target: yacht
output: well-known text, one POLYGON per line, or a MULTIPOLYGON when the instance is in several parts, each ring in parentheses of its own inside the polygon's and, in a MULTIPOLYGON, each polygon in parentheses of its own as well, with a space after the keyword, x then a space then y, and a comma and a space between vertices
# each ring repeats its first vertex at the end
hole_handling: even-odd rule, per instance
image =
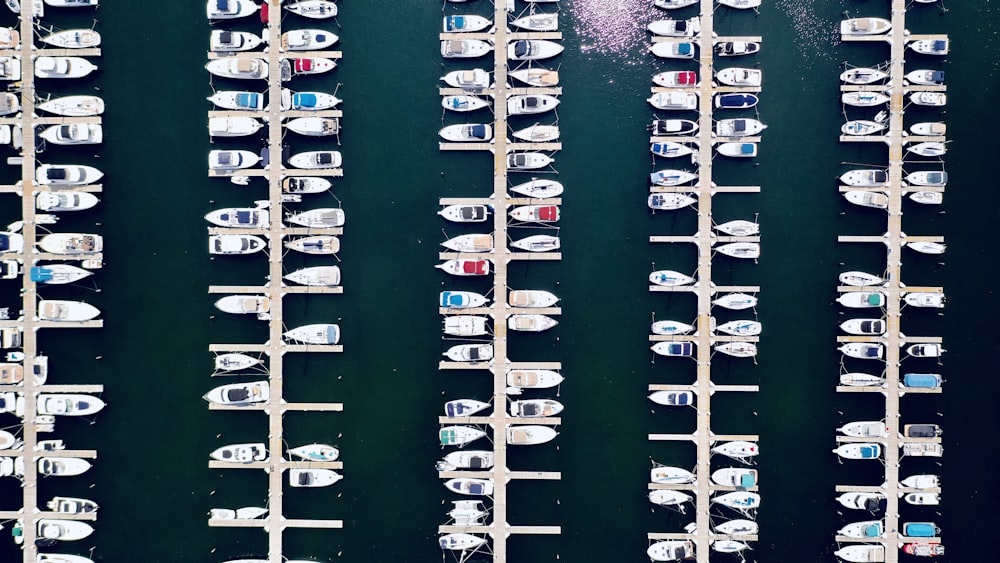
POLYGON ((261 359, 241 353, 225 353, 216 355, 214 361, 215 369, 221 371, 227 371, 225 372, 244 370, 263 363, 261 359))
POLYGON ((2 92, 0 95, 0 116, 15 114, 20 111, 20 102, 18 97, 12 93, 8 92, 2 92))
POLYGON ((245 91, 233 91, 221 90, 206 98, 210 101, 217 107, 222 109, 246 111, 262 111, 264 108, 264 96, 260 93, 245 91))
POLYGON ((442 307, 459 309, 483 307, 486 303, 488 299, 480 294, 466 291, 442 291, 439 296, 439 305, 442 307))
POLYGON ((881 445, 877 443, 845 443, 832 451, 843 459, 879 459, 881 455, 881 445))
POLYGON ((855 421, 846 424, 837 429, 839 432, 847 436, 858 438, 884 438, 888 436, 888 428, 884 422, 880 421, 855 421))
MULTIPOLYGON (((653 0, 654 6, 663 9, 670 10, 679 9, 699 3, 699 0, 653 0)), ((692 545, 691 557, 693 557, 693 547, 692 545)))
POLYGON ((289 51, 322 51, 336 43, 340 39, 337 35, 321 29, 295 29, 282 34, 281 39, 282 48, 289 51))
POLYGON ((745 68, 739 67, 730 67, 718 71, 715 76, 716 80, 721 84, 729 86, 754 88, 755 87, 760 87, 762 83, 762 71, 758 69, 745 68))
POLYGON ((552 427, 539 425, 513 425, 506 428, 506 441, 508 445, 536 445, 546 443, 554 439, 558 433, 552 427))
POLYGON ((884 358, 885 347, 881 344, 866 342, 848 342, 837 348, 841 353, 846 356, 859 359, 867 359, 880 360, 884 358))
MULTIPOLYGON (((695 556, 695 545, 693 541, 687 540, 670 540, 666 541, 659 541, 652 544, 647 548, 647 555, 653 562, 662 562, 679 561, 687 559, 693 559, 695 556)), ((670 2, 688 2, 687 6, 698 0, 656 0, 654 1, 659 3, 670 2)))
POLYGON ((341 480, 343 476, 333 470, 325 469, 303 469, 293 468, 289 470, 289 486, 298 488, 302 487, 309 488, 327 487, 341 480))
POLYGON ((670 270, 660 270, 652 272, 649 276, 649 282, 654 285, 671 287, 674 286, 682 286, 689 285, 695 282, 694 278, 676 271, 670 270))
POLYGON ((943 243, 924 241, 913 241, 905 244, 906 247, 921 253, 934 255, 943 254, 946 250, 946 245, 943 243))
POLYGON ((98 67, 83 57, 61 56, 54 57, 44 56, 38 56, 34 62, 34 73, 37 78, 55 78, 66 79, 83 78, 98 68, 98 67))
POLYGON ((761 501, 760 495, 756 493, 745 491, 734 491, 712 497, 710 502, 725 506, 744 513, 759 508, 761 501))
POLYGON ((447 220, 453 222, 483 222, 488 219, 489 209, 486 205, 477 204, 461 205, 456 204, 447 206, 437 212, 438 215, 447 220))
POLYGON ((46 128, 39 133, 40 137, 48 142, 59 145, 71 145, 100 144, 103 140, 103 130, 101 124, 70 124, 66 125, 53 125, 46 128))
POLYGON ((266 402, 270 399, 269 389, 269 385, 267 381, 257 381, 255 382, 230 384, 219 386, 211 390, 202 397, 207 401, 216 404, 239 405, 246 405, 256 403, 266 402))
POLYGON ((920 292, 907 292, 904 296, 904 302, 908 305, 917 307, 940 308, 944 308, 945 296, 943 293, 920 292))
POLYGON ((340 267, 336 266, 315 266, 300 269, 285 275, 284 279, 304 286, 323 287, 335 287, 340 285, 341 279, 340 267))
POLYGON ((734 459, 741 460, 753 457, 759 454, 759 448, 757 444, 753 442, 743 441, 733 441, 722 443, 712 447, 710 452, 721 454, 734 459))
POLYGON ((717 344, 712 348, 716 351, 735 357, 754 357, 757 353, 757 347, 755 343, 749 342, 726 342, 721 344, 717 344))
POLYGON ((905 76, 906 80, 912 84, 923 85, 944 85, 945 75, 944 71, 933 70, 929 69, 919 69, 907 73, 905 76))
POLYGON ((695 43, 683 41, 660 41, 652 44, 649 50, 653 55, 660 58, 675 59, 693 59, 695 51, 695 43))
POLYGON ((698 106, 698 94, 691 92, 668 91, 655 93, 647 100, 654 108, 662 110, 695 110, 698 106))
POLYGON ((694 326, 689 324, 671 320, 666 320, 662 321, 656 321, 651 324, 651 333, 657 335, 676 335, 687 334, 695 330, 694 326))
POLYGON ((211 458, 220 461, 238 463, 249 463, 259 461, 265 461, 268 457, 265 444, 261 443, 247 443, 243 444, 234 444, 222 446, 213 451, 210 455, 211 458))
POLYGON ((93 116, 102 114, 104 110, 104 101, 100 97, 88 95, 76 95, 50 99, 50 100, 37 104, 35 107, 43 111, 57 115, 74 117, 93 116))
POLYGON ((558 31, 558 13, 535 13, 513 20, 509 23, 514 27, 530 32, 558 31))
POLYGON ((285 247, 302 253, 316 255, 329 255, 336 254, 340 248, 340 241, 336 236, 330 235, 314 235, 312 236, 302 237, 286 241, 285 247))
POLYGON ((940 344, 912 344, 906 348, 907 354, 916 357, 933 358, 940 357, 945 350, 940 344))
POLYGON ((452 452, 444 456, 443 460, 438 462, 436 467, 438 471, 452 471, 462 469, 484 470, 492 468, 494 464, 494 452, 486 450, 461 450, 452 452))
POLYGON ((745 489, 749 489, 758 485, 758 471, 754 469, 744 468, 733 468, 731 467, 718 469, 711 474, 711 480, 716 484, 722 486, 730 486, 745 489))
POLYGON ((31 280, 37 283, 52 285, 64 285, 73 283, 94 274, 91 271, 67 264, 54 263, 41 266, 35 266, 30 269, 30 276, 31 280))
POLYGON ((455 400, 447 401, 444 406, 445 416, 450 417, 468 417, 480 412, 490 407, 489 403, 484 402, 472 399, 457 399, 455 400))
POLYGON ((886 295, 881 292, 859 291, 854 291, 850 292, 845 292, 840 295, 837 300, 842 306, 850 308, 865 308, 884 307, 886 302, 886 295))
POLYGON ((508 76, 518 81, 531 86, 540 87, 552 87, 558 85, 559 79, 559 75, 557 71, 536 67, 530 68, 519 69, 508 72, 508 76))
POLYGON ((39 320, 46 320, 56 322, 80 322, 92 320, 100 314, 100 310, 93 306, 83 302, 59 300, 39 300, 37 307, 37 315, 39 320))
POLYGON ((488 361, 493 359, 493 347, 489 344, 463 344, 450 347, 443 355, 452 361, 457 362, 468 362, 475 363, 481 361, 488 361))
POLYGON ((668 357, 692 357, 694 353, 694 343, 689 341, 673 342, 664 341, 655 343, 651 349, 655 354, 668 357))
POLYGON ((209 253, 215 255, 244 255, 251 254, 262 251, 266 248, 266 241, 258 236, 250 235, 226 234, 209 236, 209 253))
POLYGON ((682 391, 662 390, 651 393, 648 397, 649 400, 657 404, 667 406, 694 406, 695 400, 694 392, 688 391, 682 391))
POLYGON ((885 334, 887 327, 885 320, 881 319, 870 319, 860 318, 858 319, 850 319, 845 321, 840 324, 840 329, 848 334, 857 335, 881 335, 885 334))
POLYGON ((757 105, 759 99, 755 94, 749 93, 738 93, 723 93, 715 94, 713 99, 714 107, 718 109, 744 109, 751 108, 757 105))
POLYGON ((735 137, 754 136, 759 134, 768 127, 757 119, 742 118, 736 119, 723 119, 716 122, 715 129, 717 137, 735 137))
POLYGON ((900 483, 903 487, 914 489, 922 490, 940 487, 940 480, 939 476, 931 474, 915 474, 901 480, 900 483))
POLYGON ((466 95, 453 95, 451 96, 446 96, 442 98, 442 107, 447 110, 458 112, 467 112, 489 107, 489 102, 479 97, 466 95))
POLYGON ((103 172, 93 167, 84 165, 59 165, 43 164, 35 170, 35 183, 42 185, 50 185, 56 187, 66 187, 92 184, 103 177, 103 172))
POLYGON ((227 53, 254 50, 263 43, 262 38, 252 33, 247 32, 223 30, 213 30, 210 35, 210 50, 214 52, 227 53))
POLYGON ((532 308, 544 308, 554 306, 559 300, 557 296, 550 292, 542 290, 511 290, 508 295, 508 302, 511 307, 532 308))
POLYGON ((947 151, 946 143, 940 142, 922 142, 907 146, 906 150, 917 155, 927 157, 935 157, 944 155, 947 151))
POLYGON ((291 119, 284 124, 291 131, 304 136, 318 137, 335 135, 339 134, 340 128, 340 121, 336 118, 329 118, 314 116, 300 117, 291 119))
POLYGON ((209 61, 204 68, 212 75, 224 78, 237 79, 267 79, 268 75, 268 64, 264 59, 248 58, 222 58, 209 61))
POLYGON ((647 201, 647 207, 654 210, 676 210, 696 204, 698 200, 684 193, 653 193, 648 196, 647 201))
POLYGON ((924 39, 911 42, 906 46, 916 53, 928 55, 936 55, 940 56, 947 55, 949 51, 949 43, 948 39, 924 39))
POLYGON ((669 37, 693 37, 699 35, 701 30, 699 17, 696 16, 689 19, 666 19, 654 21, 647 25, 647 29, 654 35, 669 37))
POLYGON ((916 105, 923 106, 938 107, 945 106, 947 102, 947 95, 942 92, 914 92, 909 96, 909 100, 916 105))
POLYGON ((260 7, 251 0, 207 0, 206 6, 207 16, 209 20, 222 19, 231 19, 245 17, 258 11, 260 7))
POLYGON ((890 97, 880 92, 859 91, 853 92, 846 92, 841 95, 841 102, 846 105, 857 107, 872 107, 885 104, 890 101, 890 97))
POLYGON ((903 386, 909 388, 941 388, 943 380, 940 374, 926 373, 908 373, 903 375, 903 386))
POLYGON ((475 32, 485 30, 491 26, 492 22, 488 19, 484 17, 476 15, 452 15, 443 17, 442 31, 446 33, 462 33, 475 32))
POLYGON ((256 315, 263 320, 269 319, 270 303, 270 299, 264 295, 228 295, 217 300, 214 305, 220 311, 232 314, 252 314, 256 315))
POLYGON ((881 70, 873 68, 866 68, 861 67, 849 69, 840 74, 840 80, 846 83, 856 85, 866 85, 882 81, 888 78, 889 74, 881 70))
POLYGON ((564 379, 562 375, 554 371, 537 369, 520 369, 508 371, 506 375, 506 382, 509 387, 520 389, 539 389, 557 387, 564 379))
POLYGON ((41 238, 37 244, 40 249, 49 253, 63 255, 83 255, 100 253, 103 249, 103 238, 99 235, 94 234, 72 233, 51 233, 41 238))
POLYGON ((90 416, 102 410, 107 405, 101 398, 86 394, 40 393, 36 399, 36 409, 38 414, 43 415, 66 416, 90 416))
POLYGON ((537 152, 517 152, 507 154, 507 165, 509 170, 514 171, 540 169, 550 165, 555 159, 543 153, 537 152))
POLYGON ((713 300, 712 304, 728 309, 735 310, 742 310, 755 307, 759 300, 755 296, 741 293, 729 293, 721 296, 713 300))
POLYGON ((507 318, 508 329, 516 331, 529 332, 541 332, 552 328, 558 324, 558 321, 548 316, 539 314, 514 314, 507 318))
POLYGON ((469 253, 486 252, 491 252, 494 247, 493 235, 477 233, 472 233, 458 236, 442 242, 441 245, 447 249, 460 253, 465 252, 469 253))
POLYGON ((237 170, 250 168, 255 166, 262 160, 257 154, 248 150, 210 150, 208 157, 208 168, 215 171, 230 172, 237 170))
POLYGON ((841 132, 846 135, 855 136, 860 136, 871 135, 882 131, 886 128, 885 124, 870 120, 853 120, 845 123, 841 128, 841 132))
POLYGON ((50 213, 86 210, 95 206, 100 201, 97 197, 91 193, 85 192, 68 192, 64 193, 54 192, 38 192, 35 199, 36 209, 50 213))
POLYGON ((484 89, 488 87, 490 83, 490 75, 483 69, 476 68, 471 70, 460 70, 449 72, 441 78, 448 85, 456 88, 469 89, 484 89))
POLYGON ((332 59, 324 57, 310 57, 306 58, 302 58, 282 59, 281 64, 282 74, 292 73, 293 76, 321 74, 334 70, 337 66, 337 62, 332 59))
POLYGON ((283 333, 283 337, 290 343, 314 344, 323 345, 333 345, 338 344, 340 336, 340 327, 336 324, 324 324, 314 324, 304 325, 294 328, 283 333))
POLYGON ((261 207, 255 207, 253 208, 225 208, 213 211, 205 215, 205 219, 214 225, 221 227, 253 229, 266 229, 269 224, 270 215, 268 210, 261 207))
POLYGON ((327 444, 313 443, 294 448, 288 449, 288 454, 299 458, 306 461, 320 461, 324 462, 335 461, 339 456, 339 449, 327 444))
POLYGON ((942 187, 946 185, 948 177, 946 172, 942 171, 922 171, 918 172, 912 172, 905 177, 906 182, 912 185, 923 186, 933 186, 942 187))
POLYGON ((290 176, 282 178, 282 189, 283 193, 292 194, 312 194, 325 192, 332 187, 332 183, 328 180, 324 178, 305 176, 290 176))
POLYGON ((345 224, 346 218, 344 211, 340 208, 317 208, 306 211, 291 214, 286 217, 287 221, 292 224, 308 228, 332 228, 341 227, 345 224))
POLYGON ((460 336, 481 336, 487 334, 486 317, 471 315, 451 315, 445 317, 443 321, 443 330, 445 335, 460 336))
POLYGON ((721 42, 716 42, 714 46, 714 51, 716 55, 721 57, 732 56, 741 56, 753 54, 760 50, 761 44, 757 42, 741 41, 723 41, 721 42))
POLYGON ((539 114, 554 110, 559 105, 560 101, 557 97, 551 95, 537 94, 527 94, 525 95, 512 95, 507 98, 507 111, 508 115, 528 115, 539 114))
POLYGON ((454 40, 443 40, 440 44, 440 52, 442 57, 446 59, 458 59, 475 58, 483 56, 489 53, 493 50, 493 44, 486 41, 474 39, 458 39, 454 40))
POLYGON ((490 270, 489 261, 485 260, 453 259, 437 265, 435 267, 447 273, 457 276, 483 276, 488 275, 490 270))
POLYGON ((61 457, 43 457, 38 459, 37 464, 38 473, 44 476, 76 476, 85 472, 91 467, 91 463, 87 460, 79 458, 61 457))
POLYGON ((337 16, 338 12, 337 4, 329 0, 299 0, 293 3, 285 5, 285 9, 294 14, 311 19, 328 19, 337 16))
POLYGON ((338 151, 331 151, 322 150, 318 151, 307 151, 298 153, 291 156, 288 160, 288 164, 294 168, 309 169, 328 169, 341 167, 342 163, 341 153, 338 151))
POLYGON ((561 246, 561 238, 550 235, 533 235, 521 239, 510 241, 511 248, 528 252, 545 252, 554 250, 558 250, 561 246))
POLYGON ((481 525, 483 518, 488 514, 481 501, 476 500, 452 501, 453 508, 448 513, 449 518, 453 521, 454 525, 460 526, 481 525))
POLYGON ((849 35, 853 36, 864 35, 879 35, 887 33, 891 28, 891 22, 887 19, 872 17, 863 17, 848 19, 840 22, 840 30, 842 35, 849 35))
POLYGON ((870 539, 883 537, 885 533, 885 526, 883 520, 869 520, 850 523, 842 527, 837 533, 838 535, 850 538, 859 539, 870 539))
POLYGON ((837 497, 837 501, 845 508, 859 510, 865 510, 874 513, 881 510, 885 505, 886 498, 884 494, 871 492, 845 492, 837 497))
POLYGON ((510 42, 507 46, 507 53, 508 59, 515 61, 531 61, 545 59, 554 57, 558 55, 564 50, 563 46, 553 41, 545 40, 537 40, 523 39, 510 42))
POLYGON ((682 468, 659 465, 657 465, 650 469, 650 482, 656 484, 687 484, 695 482, 695 476, 692 472, 682 468))
POLYGON ((76 541, 87 537, 93 533, 94 529, 91 525, 85 522, 72 520, 62 520, 46 518, 42 518, 37 521, 37 536, 39 540, 76 541))
POLYGON ((837 557, 847 562, 852 563, 880 562, 885 561, 885 546, 878 544, 853 544, 844 546, 834 552, 837 557))
POLYGON ((492 480, 488 479, 462 478, 453 478, 444 483, 448 489, 459 494, 477 496, 488 496, 493 494, 494 484, 492 480))

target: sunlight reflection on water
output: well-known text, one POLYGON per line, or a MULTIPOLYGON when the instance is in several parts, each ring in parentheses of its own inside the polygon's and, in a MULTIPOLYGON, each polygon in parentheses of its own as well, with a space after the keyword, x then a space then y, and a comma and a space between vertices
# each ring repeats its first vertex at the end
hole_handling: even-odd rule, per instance
POLYGON ((601 55, 607 60, 611 60, 628 65, 638 65, 647 62, 645 55, 648 40, 645 28, 648 23, 656 19, 669 18, 670 14, 653 7, 651 0, 575 0, 567 6, 576 32, 580 38, 582 52, 589 55, 601 55))

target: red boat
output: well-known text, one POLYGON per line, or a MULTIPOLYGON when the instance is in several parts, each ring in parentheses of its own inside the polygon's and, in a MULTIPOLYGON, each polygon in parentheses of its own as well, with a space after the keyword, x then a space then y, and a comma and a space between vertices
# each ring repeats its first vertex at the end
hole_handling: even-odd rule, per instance
POLYGON ((303 58, 301 59, 293 59, 293 67, 295 74, 318 74, 327 72, 333 70, 336 66, 336 62, 331 59, 325 58, 303 58))
POLYGON ((488 260, 452 259, 436 266, 434 266, 450 274, 458 276, 481 276, 488 275, 490 270, 488 260))
POLYGON ((557 222, 560 217, 559 207, 554 205, 529 205, 514 208, 510 212, 510 217, 516 220, 527 222, 557 222))

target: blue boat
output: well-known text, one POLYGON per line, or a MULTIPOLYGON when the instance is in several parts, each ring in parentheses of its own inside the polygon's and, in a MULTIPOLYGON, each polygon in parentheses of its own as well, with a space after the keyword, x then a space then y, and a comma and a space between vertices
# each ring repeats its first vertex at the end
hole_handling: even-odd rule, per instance
POLYGON ((942 384, 942 378, 940 374, 929 374, 912 373, 903 375, 903 386, 911 388, 939 388, 942 384))
POLYGON ((759 99, 756 95, 748 93, 726 93, 714 95, 714 106, 719 109, 742 109, 754 107, 758 103, 759 99))
POLYGON ((934 522, 909 522, 903 524, 903 535, 909 537, 936 537, 941 532, 934 522))

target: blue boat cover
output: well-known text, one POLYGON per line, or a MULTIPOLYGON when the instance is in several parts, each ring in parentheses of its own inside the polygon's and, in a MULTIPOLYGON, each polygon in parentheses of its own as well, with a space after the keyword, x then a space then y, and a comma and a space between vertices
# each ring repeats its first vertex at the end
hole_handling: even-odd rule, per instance
POLYGON ((315 107, 317 104, 317 98, 315 94, 309 93, 298 93, 293 96, 293 106, 304 107, 315 107))
POLYGON ((926 522, 913 522, 904 524, 904 535, 911 537, 934 537, 937 532, 936 526, 932 523, 926 522))
POLYGON ((465 26, 465 22, 464 17, 459 15, 460 16, 453 16, 449 18, 449 29, 463 29, 465 26))
POLYGON ((908 387, 923 388, 934 388, 939 387, 941 383, 940 378, 937 374, 924 374, 912 373, 910 374, 904 374, 904 386, 908 387))
POLYGON ((864 446, 860 448, 861 458, 868 459, 877 458, 879 454, 879 448, 876 446, 864 446))
POLYGON ((878 358, 879 356, 880 348, 877 344, 873 346, 865 347, 864 354, 865 356, 871 358, 878 358))
POLYGON ((931 75, 931 80, 939 83, 943 83, 945 75, 944 71, 933 71, 931 75))
POLYGON ((250 224, 252 221, 252 215, 250 211, 237 211, 236 216, 238 223, 243 224, 250 224))
POLYGON ((744 474, 740 476, 740 488, 750 488, 756 485, 755 476, 752 474, 744 474))
POLYGON ((480 139, 486 139, 486 129, 485 125, 479 124, 470 126, 470 134, 474 137, 480 139))
POLYGON ((677 47, 677 51, 679 54, 686 55, 691 54, 693 50, 693 47, 691 43, 680 43, 677 47))
POLYGON ((514 54, 518 57, 522 57, 530 53, 529 42, 524 40, 518 40, 514 45, 514 54))
POLYGON ((480 483, 470 483, 468 490, 470 494, 477 495, 481 495, 485 494, 485 487, 480 483))
POLYGON ((229 9, 229 0, 217 0, 216 4, 217 6, 217 10, 222 11, 228 11, 229 9))
POLYGON ((752 143, 743 143, 740 148, 741 154, 753 154, 756 146, 752 143))
POLYGON ((935 40, 933 43, 933 51, 942 51, 946 50, 947 46, 947 42, 943 40, 935 40))
POLYGON ((456 96, 456 97, 449 98, 449 106, 453 108, 459 108, 463 107, 467 105, 466 101, 456 96))
POLYGON ((32 267, 30 270, 30 275, 31 281, 36 282, 40 282, 44 283, 52 279, 53 277, 52 271, 50 269, 42 267, 32 267))
POLYGON ((8 235, 0 234, 0 251, 5 251, 9 250, 11 246, 10 243, 10 238, 8 235))
POLYGON ((258 94, 254 93, 239 93, 236 97, 236 105, 239 107, 244 107, 251 108, 257 106, 257 98, 258 94))
POLYGON ((880 537, 882 530, 881 522, 867 526, 864 530, 864 537, 880 537))

